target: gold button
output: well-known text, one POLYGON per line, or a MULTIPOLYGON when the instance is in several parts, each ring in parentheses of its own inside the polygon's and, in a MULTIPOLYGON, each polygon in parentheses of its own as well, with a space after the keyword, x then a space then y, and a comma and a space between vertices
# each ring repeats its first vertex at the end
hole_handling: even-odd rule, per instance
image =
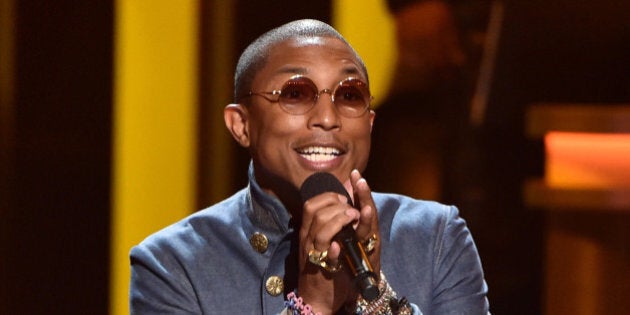
POLYGON ((254 249, 260 253, 264 253, 267 249, 268 247, 268 240, 267 238, 264 234, 257 232, 253 234, 253 235, 250 239, 250 243, 254 249))
POLYGON ((284 286, 283 281, 280 277, 276 276, 272 276, 267 279, 266 284, 266 289, 269 294, 273 296, 277 296, 283 293, 284 289, 284 286))

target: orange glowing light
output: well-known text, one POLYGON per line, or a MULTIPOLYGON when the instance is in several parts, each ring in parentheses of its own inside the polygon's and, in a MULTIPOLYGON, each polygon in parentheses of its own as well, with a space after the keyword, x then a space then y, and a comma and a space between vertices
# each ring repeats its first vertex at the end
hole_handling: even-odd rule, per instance
POLYGON ((630 134, 579 133, 575 132, 548 132, 545 137, 545 143, 547 155, 546 162, 546 182, 550 187, 563 188, 593 188, 630 187, 630 134))

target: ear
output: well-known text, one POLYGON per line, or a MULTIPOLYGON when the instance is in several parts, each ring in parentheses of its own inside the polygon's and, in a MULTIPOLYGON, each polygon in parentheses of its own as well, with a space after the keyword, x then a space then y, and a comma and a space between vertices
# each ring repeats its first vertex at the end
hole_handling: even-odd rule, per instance
POLYGON ((374 110, 370 109, 369 112, 370 118, 369 116, 370 124, 370 132, 372 131, 373 127, 373 125, 376 114, 374 110))
POLYGON ((249 127, 248 113, 247 109, 244 105, 240 104, 230 104, 225 107, 224 112, 224 118, 226 126, 236 141, 243 147, 248 148, 250 144, 249 127))

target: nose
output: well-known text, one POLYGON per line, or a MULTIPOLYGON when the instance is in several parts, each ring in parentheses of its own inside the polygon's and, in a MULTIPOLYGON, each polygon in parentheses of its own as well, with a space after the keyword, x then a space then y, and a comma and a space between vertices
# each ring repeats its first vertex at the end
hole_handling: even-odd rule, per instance
POLYGON ((341 121, 340 116, 332 99, 332 95, 333 91, 329 89, 319 91, 315 106, 309 112, 309 128, 321 128, 325 130, 330 130, 338 128, 341 126, 341 121))

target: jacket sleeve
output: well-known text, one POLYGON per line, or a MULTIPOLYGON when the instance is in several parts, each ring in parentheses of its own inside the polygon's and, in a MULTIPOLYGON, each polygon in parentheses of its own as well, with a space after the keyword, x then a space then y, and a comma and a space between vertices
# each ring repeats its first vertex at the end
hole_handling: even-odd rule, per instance
POLYGON ((487 286, 485 281, 481 263, 476 246, 464 220, 459 217, 457 208, 450 206, 440 226, 442 230, 436 239, 435 253, 434 276, 432 306, 433 314, 488 314, 487 286))
POLYGON ((195 293, 182 265, 178 261, 174 255, 170 254, 151 244, 142 244, 133 248, 130 255, 131 269, 131 278, 129 298, 130 302, 130 314, 201 314, 195 293))

